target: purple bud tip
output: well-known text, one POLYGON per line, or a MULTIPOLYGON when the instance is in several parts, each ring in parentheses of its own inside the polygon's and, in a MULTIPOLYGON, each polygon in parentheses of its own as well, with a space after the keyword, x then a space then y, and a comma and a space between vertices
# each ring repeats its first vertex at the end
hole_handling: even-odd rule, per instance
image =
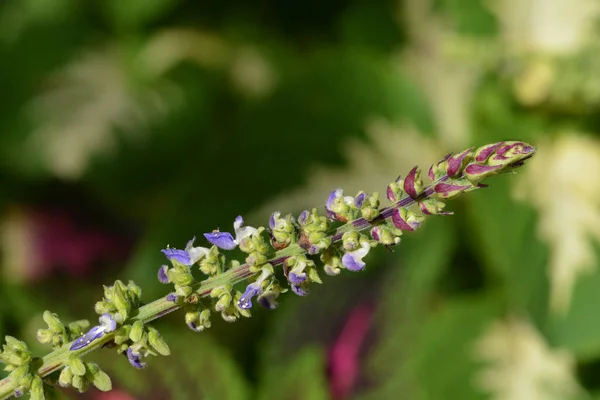
POLYGON ((475 156, 475 160, 477 163, 481 163, 487 160, 490 156, 496 149, 504 144, 504 142, 498 142, 500 143, 491 144, 478 149, 476 152, 475 156))
POLYGON ((159 268, 158 273, 158 279, 160 283, 164 284, 168 284, 170 281, 170 280, 167 275, 168 267, 169 266, 163 265, 159 268))
POLYGON ((165 298, 167 301, 176 302, 178 298, 178 296, 174 293, 169 293, 165 298))
POLYGON ((418 167, 414 167, 409 173, 405 179, 404 182, 404 189, 407 194, 412 198, 416 198, 418 195, 416 185, 416 177, 418 169, 418 167))
POLYGON ((403 219, 398 209, 394 209, 392 213, 392 221, 395 226, 399 229, 403 230, 404 231, 414 231, 414 228, 408 222, 403 219))
POLYGON ((213 232, 204 234, 205 237, 209 242, 218 247, 225 250, 230 250, 234 249, 237 245, 233 237, 230 233, 226 232, 213 231, 213 232))
POLYGON ((329 210, 331 209, 331 206, 333 202, 337 198, 342 196, 343 192, 343 190, 339 188, 337 189, 335 189, 329 196, 326 202, 326 209, 329 210))
POLYGON ((307 210, 305 210, 301 212, 298 218, 298 223, 303 226, 306 224, 306 221, 309 215, 309 211, 307 210))
POLYGON ((276 223, 276 218, 278 218, 280 214, 281 213, 277 211, 273 213, 272 213, 269 219, 269 225, 270 229, 275 229, 276 223))
POLYGON ((390 185, 389 184, 386 190, 386 196, 389 201, 393 202, 397 201, 396 195, 395 194, 390 185))
POLYGON ((467 156, 471 152, 472 148, 467 149, 455 156, 448 157, 448 163, 447 176, 454 177, 460 172, 460 168, 464 160, 467 156))
POLYGON ((370 232, 371 236, 374 240, 379 241, 380 239, 379 228, 380 227, 376 226, 372 228, 370 232))
POLYGON ((367 194, 363 192, 362 192, 358 195, 357 195, 354 201, 354 206, 359 209, 361 209, 367 197, 367 194))
POLYGON ((470 164, 465 168, 465 172, 467 175, 476 176, 486 174, 488 173, 496 170, 502 168, 502 166, 500 165, 491 166, 476 164, 470 164))
POLYGON ((24 392, 21 388, 16 388, 18 389, 15 389, 13 393, 14 397, 18 398, 22 396, 23 396, 24 392))

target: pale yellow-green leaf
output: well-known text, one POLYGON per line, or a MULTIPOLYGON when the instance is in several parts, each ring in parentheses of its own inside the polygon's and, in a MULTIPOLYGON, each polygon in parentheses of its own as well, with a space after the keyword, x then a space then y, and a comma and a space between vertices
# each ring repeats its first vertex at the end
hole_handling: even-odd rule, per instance
POLYGON ((579 276, 593 270, 597 261, 595 257, 594 242, 600 242, 600 180, 598 176, 600 169, 600 142, 596 139, 575 133, 566 133, 554 140, 547 139, 537 144, 538 149, 535 160, 524 169, 515 191, 516 195, 532 202, 539 211, 538 231, 540 236, 548 245, 550 256, 548 268, 551 284, 551 307, 556 312, 565 312, 569 306, 574 283, 579 276))
POLYGON ((574 364, 574 359, 569 353, 563 350, 550 348, 543 337, 528 321, 518 318, 511 318, 494 322, 476 341, 474 347, 474 356, 477 361, 483 363, 481 369, 476 375, 474 384, 481 390, 489 394, 491 400, 561 400, 573 398, 582 392, 573 374, 574 364))
POLYGON ((578 51, 593 36, 592 32, 600 14, 600 3, 595 0, 491 0, 487 3, 499 19, 501 26, 501 34, 508 51, 515 54, 541 53, 558 55, 563 54, 571 54, 578 51))

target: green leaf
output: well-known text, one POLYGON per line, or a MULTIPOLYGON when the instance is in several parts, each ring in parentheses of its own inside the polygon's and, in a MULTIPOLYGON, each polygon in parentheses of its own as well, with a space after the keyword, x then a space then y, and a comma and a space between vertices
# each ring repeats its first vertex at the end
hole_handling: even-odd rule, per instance
POLYGON ((297 399, 326 400, 330 398, 326 380, 325 356, 322 350, 314 347, 304 347, 286 366, 270 370, 262 381, 258 391, 258 398, 262 400, 275 399, 288 400, 297 399))
POLYGON ((408 366, 417 383, 418 396, 412 397, 418 399, 457 399, 466 400, 486 398, 483 394, 475 390, 472 384, 478 364, 474 361, 473 353, 474 339, 480 336, 484 329, 499 315, 501 310, 499 298, 492 294, 467 296, 447 302, 439 312, 427 321, 420 335, 418 346, 414 348, 408 366))
POLYGON ((368 361, 367 368, 365 372, 369 379, 376 382, 372 389, 362 394, 361 398, 369 399, 392 398, 399 393, 405 393, 408 399, 415 393, 411 386, 412 378, 408 372, 406 354, 415 350, 425 322, 428 318, 431 298, 436 295, 435 289, 443 272, 449 264, 456 245, 455 223, 454 218, 435 217, 429 219, 421 230, 405 235, 401 244, 396 247, 396 256, 389 260, 394 267, 390 269, 384 285, 378 316, 382 326, 381 339, 368 361))
POLYGON ((467 239, 475 253, 506 293, 509 303, 516 309, 527 311, 538 325, 543 325, 547 316, 547 305, 549 289, 549 283, 546 270, 548 255, 547 249, 537 237, 536 214, 529 205, 515 202, 510 196, 512 176, 494 177, 489 188, 465 196, 469 217, 468 234, 467 239))
MULTIPOLYGON (((600 301, 600 271, 598 267, 594 273, 579 277, 575 285, 568 312, 563 315, 554 315, 549 324, 548 330, 551 342, 556 346, 568 349, 574 353, 579 360, 592 360, 600 357, 600 318, 598 312, 598 305, 600 301)), ((596 252, 600 258, 600 251, 597 247, 596 252)))
POLYGON ((125 1, 117 0, 104 0, 103 2, 109 17, 117 28, 125 30, 134 30, 143 28, 146 25, 154 22, 173 8, 180 0, 154 0, 150 1, 144 0, 129 0, 125 1))

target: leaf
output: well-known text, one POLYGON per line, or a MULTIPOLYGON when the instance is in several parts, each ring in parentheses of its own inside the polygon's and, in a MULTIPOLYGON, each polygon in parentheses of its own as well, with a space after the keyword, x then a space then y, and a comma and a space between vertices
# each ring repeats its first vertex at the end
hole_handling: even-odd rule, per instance
POLYGON ((568 351, 550 348, 543 337, 528 321, 517 317, 493 322, 476 342, 475 349, 475 358, 487 364, 477 374, 476 385, 484 391, 491 394, 491 400, 554 400, 573 399, 584 394, 574 376, 574 357, 568 351))
POLYGON ((130 0, 126 1, 114 0, 104 0, 103 3, 109 17, 117 28, 122 30, 131 31, 141 30, 146 25, 155 22, 173 8, 175 7, 180 0, 154 0, 150 1, 142 0, 130 0))
POLYGON ((513 177, 507 176, 494 178, 490 188, 464 196, 467 203, 466 211, 469 215, 467 242, 486 268, 492 272, 494 276, 500 279, 500 283, 505 291, 509 302, 513 308, 529 312, 538 324, 543 324, 546 318, 549 284, 546 271, 548 258, 547 249, 536 236, 536 213, 528 204, 515 202, 510 194, 513 177))
POLYGON ((314 347, 304 347, 286 366, 271 371, 261 383, 258 392, 258 399, 264 400, 273 399, 290 400, 299 399, 326 400, 330 398, 325 377, 325 357, 322 350, 314 347))
POLYGON ((600 141, 579 133, 563 133, 554 140, 547 139, 539 143, 535 162, 529 163, 515 191, 520 197, 529 201, 539 210, 540 219, 537 226, 538 235, 549 246, 550 256, 548 268, 551 284, 550 302, 552 310, 559 315, 568 311, 574 284, 579 276, 586 276, 595 271, 597 259, 593 243, 600 243, 600 181, 596 176, 600 168, 600 141))
POLYGON ((196 334, 183 328, 183 321, 181 326, 171 329, 161 326, 157 326, 160 333, 171 346, 171 355, 167 357, 159 356, 147 358, 148 366, 142 371, 134 369, 124 357, 110 363, 111 373, 114 381, 131 392, 147 398, 152 392, 167 392, 171 395, 167 397, 182 399, 219 399, 244 400, 250 398, 250 389, 241 370, 228 352, 208 334, 196 334))
POLYGON ((423 327, 430 315, 431 298, 436 295, 435 288, 442 274, 449 264, 456 245, 456 238, 453 217, 434 217, 427 221, 422 229, 406 236, 396 250, 394 257, 387 256, 388 262, 393 268, 389 269, 386 276, 377 316, 381 339, 372 351, 365 367, 364 375, 374 382, 373 387, 361 394, 359 398, 370 399, 394 398, 398 393, 404 393, 407 398, 416 398, 417 388, 413 387, 414 381, 407 368, 409 355, 418 346, 423 327))
MULTIPOLYGON (((564 314, 554 315, 549 324, 547 331, 554 346, 570 350, 581 361, 594 361, 600 354, 600 320, 597 306, 600 302, 600 270, 596 269, 591 275, 580 276, 575 284, 569 310, 564 314)), ((596 248, 596 257, 600 256, 600 249, 596 248)))

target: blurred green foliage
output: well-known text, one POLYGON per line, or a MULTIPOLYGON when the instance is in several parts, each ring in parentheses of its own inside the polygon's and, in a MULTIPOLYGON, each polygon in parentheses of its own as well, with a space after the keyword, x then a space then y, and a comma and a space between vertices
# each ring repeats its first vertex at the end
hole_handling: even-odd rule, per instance
POLYGON ((66 319, 93 318, 93 303, 101 297, 101 286, 117 279, 135 279, 148 301, 167 293, 155 278, 163 259, 159 250, 169 244, 176 247, 217 227, 228 231, 235 216, 242 214, 251 225, 265 224, 269 206, 287 213, 323 204, 330 190, 345 185, 382 193, 386 184, 418 162, 424 168, 451 151, 501 140, 520 139, 538 146, 538 155, 518 175, 492 179, 491 187, 449 204, 453 217, 434 217, 391 252, 369 253, 367 272, 329 277, 305 299, 285 295, 278 311, 253 310, 253 318, 230 325, 218 320, 204 334, 189 333, 180 314, 170 315, 157 323, 172 348, 172 357, 151 360, 147 370, 137 371, 108 351, 96 355, 117 386, 143 399, 476 399, 600 399, 600 319, 596 313, 600 292, 597 245, 600 240, 600 123, 600 76, 597 72, 600 8, 587 0, 539 2, 510 0, 340 0, 325 2, 142 0, 6 0, 0 4, 0 188, 1 220, 0 334, 20 336, 41 353, 45 350, 33 343, 43 310, 50 309, 66 319), (357 356, 341 362, 331 350, 344 341, 345 327, 360 307, 371 310, 367 333, 347 348, 357 356))

